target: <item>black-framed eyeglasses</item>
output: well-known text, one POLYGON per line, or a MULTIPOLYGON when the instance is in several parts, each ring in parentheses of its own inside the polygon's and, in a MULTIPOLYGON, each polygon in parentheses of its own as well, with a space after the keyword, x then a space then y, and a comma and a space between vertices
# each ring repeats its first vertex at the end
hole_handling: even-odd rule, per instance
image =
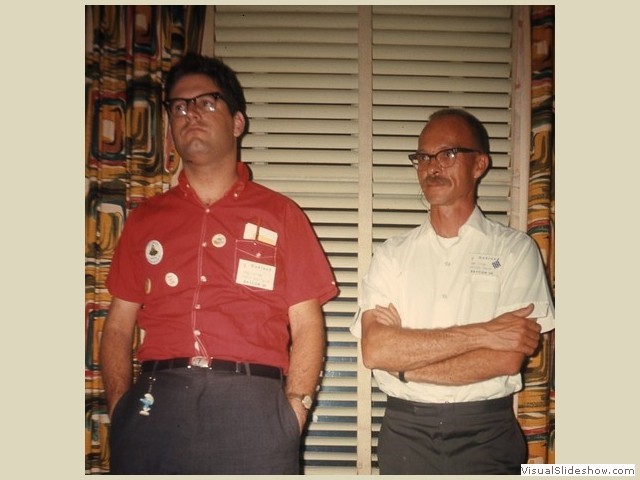
POLYGON ((188 108, 190 103, 193 103, 200 113, 210 113, 216 110, 217 101, 224 98, 220 92, 207 92, 191 98, 173 98, 163 102, 169 114, 173 118, 185 117, 188 113, 188 108))
POLYGON ((418 168, 421 167, 425 167, 430 164, 433 159, 435 159, 441 168, 449 168, 454 164, 458 153, 481 153, 479 150, 462 147, 449 147, 433 154, 429 154, 421 152, 417 152, 413 154, 409 154, 408 157, 414 167, 418 168))

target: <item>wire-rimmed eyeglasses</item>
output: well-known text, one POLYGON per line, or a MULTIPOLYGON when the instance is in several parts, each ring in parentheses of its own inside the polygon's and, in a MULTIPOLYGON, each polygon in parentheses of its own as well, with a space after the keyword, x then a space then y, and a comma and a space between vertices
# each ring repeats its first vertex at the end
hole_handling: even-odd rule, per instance
POLYGON ((200 113, 210 113, 216 110, 217 101, 224 98, 220 92, 207 92, 191 98, 173 98, 163 102, 171 118, 177 118, 186 116, 188 112, 189 103, 193 103, 200 113))
POLYGON ((407 155, 414 167, 418 168, 421 167, 425 167, 429 165, 434 158, 441 168, 449 168, 454 164, 458 153, 481 153, 479 150, 462 147, 449 147, 432 154, 418 152, 407 155))

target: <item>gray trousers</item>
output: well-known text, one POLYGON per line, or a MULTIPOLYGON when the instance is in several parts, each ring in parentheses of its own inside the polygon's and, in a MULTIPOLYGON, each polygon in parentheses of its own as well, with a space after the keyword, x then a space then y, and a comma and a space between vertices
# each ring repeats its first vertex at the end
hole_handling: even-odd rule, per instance
POLYGON ((113 413, 110 434, 110 470, 112 474, 300 474, 299 457, 300 436, 297 418, 284 393, 281 380, 194 368, 179 368, 154 372, 155 381, 150 382, 150 373, 142 373, 139 380, 119 401, 113 413), (151 384, 154 401, 145 416, 140 414, 144 406, 141 400, 151 384))
POLYGON ((380 474, 407 474, 414 475, 437 474, 514 474, 519 475, 521 464, 526 463, 527 453, 525 440, 513 411, 512 396, 502 399, 485 401, 442 404, 422 404, 389 397, 379 436, 377 453, 380 474))

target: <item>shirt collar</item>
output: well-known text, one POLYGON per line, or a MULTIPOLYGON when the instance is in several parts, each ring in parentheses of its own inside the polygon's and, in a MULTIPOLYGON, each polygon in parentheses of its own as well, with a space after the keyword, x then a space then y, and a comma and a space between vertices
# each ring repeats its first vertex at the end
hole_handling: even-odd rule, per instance
POLYGON ((251 180, 251 173, 248 167, 244 162, 238 161, 236 165, 236 170, 239 178, 229 191, 236 197, 237 197, 243 192, 247 185, 251 180))
POLYGON ((487 224, 484 215, 478 207, 476 206, 468 219, 465 223, 462 228, 467 229, 473 229, 485 235, 489 233, 487 229, 487 224))
MULTIPOLYGON (((458 235, 463 236, 471 229, 479 232, 487 236, 488 233, 484 215, 476 205, 471 214, 466 221, 460 228, 458 235)), ((429 235, 437 235, 431 221, 430 212, 422 227, 422 234, 429 235)))
MULTIPOLYGON (((251 173, 248 167, 245 163, 238 161, 236 164, 236 171, 238 175, 238 179, 226 193, 223 198, 226 198, 230 196, 237 198, 243 192, 247 185, 251 180, 251 173)), ((184 170, 179 173, 178 181, 178 185, 185 195, 195 195, 195 192, 192 190, 184 170)))

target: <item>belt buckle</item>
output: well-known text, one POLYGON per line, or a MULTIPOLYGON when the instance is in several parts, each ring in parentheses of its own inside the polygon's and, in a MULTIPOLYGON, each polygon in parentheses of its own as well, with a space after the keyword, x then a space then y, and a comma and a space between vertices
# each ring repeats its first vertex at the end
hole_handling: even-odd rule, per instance
POLYGON ((198 367, 203 368, 209 368, 209 363, 210 359, 208 357, 200 356, 194 356, 196 357, 191 357, 190 362, 190 366, 198 367))

